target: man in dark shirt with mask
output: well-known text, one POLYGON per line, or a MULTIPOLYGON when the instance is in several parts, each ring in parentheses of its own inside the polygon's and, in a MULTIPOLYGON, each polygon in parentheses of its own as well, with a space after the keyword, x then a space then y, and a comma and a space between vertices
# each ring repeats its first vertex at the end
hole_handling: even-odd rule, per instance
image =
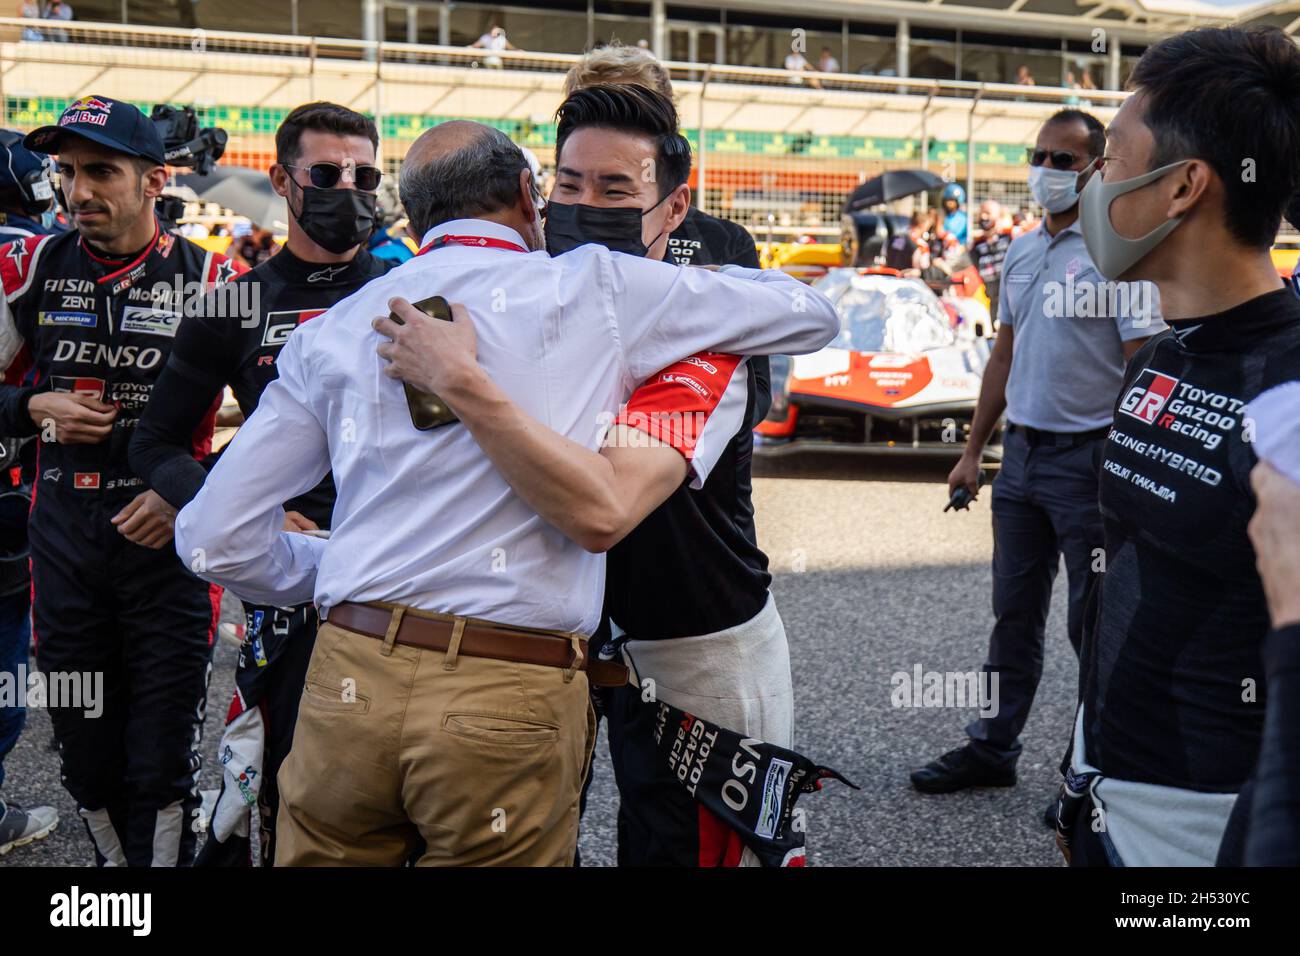
MULTIPOLYGON (((180 510, 196 495, 206 476, 205 468, 185 453, 185 437, 227 383, 231 386, 245 419, 254 412, 264 388, 277 377, 276 357, 296 327, 323 312, 396 264, 373 257, 366 249, 374 223, 379 171, 373 164, 379 136, 372 120, 344 107, 320 101, 295 108, 276 133, 277 163, 270 172, 274 189, 285 197, 291 215, 285 248, 222 291, 233 308, 217 309, 220 299, 209 300, 210 309, 183 324, 169 363, 156 384, 157 399, 143 418, 131 449, 132 464, 169 503, 180 510)), ((278 796, 276 774, 291 745, 298 703, 319 622, 313 605, 284 608, 248 604, 233 698, 219 755, 226 772, 207 841, 198 864, 247 865, 251 863, 246 793, 256 795, 262 811, 262 860, 272 861, 278 796)), ((314 490, 286 504, 287 529, 316 535, 329 529, 335 488, 328 475, 314 490)))
POLYGON ((1262 647, 1269 630, 1268 610, 1247 528, 1256 504, 1249 477, 1256 462, 1254 424, 1242 410, 1266 389, 1300 378, 1300 307, 1269 258, 1283 209, 1300 184, 1300 99, 1300 50, 1279 30, 1198 29, 1149 47, 1131 75, 1134 91, 1109 126, 1106 159, 1087 170, 1079 209, 1086 246, 1106 278, 1156 282, 1169 331, 1152 339, 1129 363, 1105 446, 1100 487, 1106 562, 1081 651, 1081 694, 1058 833, 1076 865, 1205 865, 1240 858, 1241 833, 1226 836, 1238 796, 1254 768, 1264 723, 1262 647))

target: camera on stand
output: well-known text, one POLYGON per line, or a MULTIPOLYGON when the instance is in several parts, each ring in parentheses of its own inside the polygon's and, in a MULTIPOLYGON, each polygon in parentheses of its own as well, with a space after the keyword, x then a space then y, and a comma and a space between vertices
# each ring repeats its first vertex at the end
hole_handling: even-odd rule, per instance
MULTIPOLYGON (((217 127, 201 127, 193 106, 174 107, 166 104, 155 104, 149 117, 155 125, 163 142, 165 162, 170 166, 188 168, 200 175, 209 175, 224 152, 228 139, 227 131, 217 127)), ((165 193, 157 201, 157 213, 168 229, 173 229, 184 214, 186 200, 179 195, 165 193)))

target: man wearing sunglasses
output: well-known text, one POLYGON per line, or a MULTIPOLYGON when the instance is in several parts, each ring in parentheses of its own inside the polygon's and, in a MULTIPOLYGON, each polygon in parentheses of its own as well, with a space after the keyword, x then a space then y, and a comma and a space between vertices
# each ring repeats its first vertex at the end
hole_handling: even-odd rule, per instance
POLYGON ((983 448, 1006 410, 1002 465, 992 492, 994 552, 992 565, 994 623, 984 670, 998 676, 998 705, 965 728, 970 741, 911 774, 912 784, 925 793, 947 793, 974 786, 1013 786, 1022 746, 1018 738, 1030 711, 1042 671, 1047 616, 1054 581, 1063 554, 1069 582, 1068 635, 1077 654, 1080 645, 1085 607, 1096 585, 1102 531, 1096 496, 1100 454, 1126 361, 1160 325, 1153 294, 1144 299, 1129 288, 1111 297, 1087 253, 1079 225, 1078 172, 1105 151, 1105 133, 1099 121, 1089 114, 1068 108, 1053 115, 1041 128, 1029 156, 1029 188, 1046 215, 1042 225, 1013 240, 1002 264, 998 331, 963 456, 949 475, 949 493, 963 486, 975 495, 983 448))
POLYGON ((1271 387, 1300 379, 1300 307, 1269 257, 1284 210, 1300 184, 1300 54, 1289 35, 1270 30, 1198 29, 1151 46, 1132 72, 1133 91, 1111 123, 1106 157, 1089 171, 1079 201, 1085 240, 1099 271, 1109 278, 1156 282, 1170 329, 1147 344, 1128 366, 1105 447, 1099 502, 1105 524, 1105 568, 1081 653, 1080 703, 1066 783, 1082 799, 1065 801, 1058 833, 1075 864, 1202 865, 1240 860, 1248 792, 1265 720, 1263 649, 1270 617, 1247 526, 1257 503, 1251 487, 1256 424, 1245 406, 1271 387))
MULTIPOLYGON (((187 453, 188 436, 229 383, 245 417, 251 416, 266 386, 277 377, 277 357, 292 331, 397 264, 371 255, 366 249, 376 220, 376 194, 382 175, 374 163, 379 136, 371 119, 339 105, 320 102, 297 107, 276 133, 277 162, 269 172, 276 192, 285 197, 289 212, 288 237, 283 249, 238 280, 244 287, 229 290, 231 309, 214 297, 200 314, 184 322, 171 358, 156 387, 157 398, 142 422, 131 450, 133 464, 157 492, 179 510, 193 498, 206 477, 206 468, 187 453)), ((261 808, 263 861, 273 860, 277 770, 290 748, 299 698, 318 623, 312 604, 284 608, 247 603, 244 639, 236 679, 237 686, 220 752, 224 768, 223 787, 198 864, 249 865, 250 843, 246 792, 257 796, 261 808)), ((314 489, 286 504, 286 530, 316 533, 329 528, 334 501, 334 484, 328 476, 314 489)))

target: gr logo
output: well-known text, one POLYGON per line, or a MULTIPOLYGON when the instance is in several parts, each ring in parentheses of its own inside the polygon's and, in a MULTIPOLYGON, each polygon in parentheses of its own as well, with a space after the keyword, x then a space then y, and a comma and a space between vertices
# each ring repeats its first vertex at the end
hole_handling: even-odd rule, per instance
POLYGON ((1119 407, 1120 411, 1149 424, 1154 423, 1158 414, 1167 402, 1179 380, 1148 369, 1144 369, 1124 396, 1119 407))
POLYGON ((269 312, 266 317, 266 322, 262 343, 263 347, 280 347, 286 343, 290 334, 296 326, 324 312, 324 309, 309 309, 307 310, 290 310, 269 312))

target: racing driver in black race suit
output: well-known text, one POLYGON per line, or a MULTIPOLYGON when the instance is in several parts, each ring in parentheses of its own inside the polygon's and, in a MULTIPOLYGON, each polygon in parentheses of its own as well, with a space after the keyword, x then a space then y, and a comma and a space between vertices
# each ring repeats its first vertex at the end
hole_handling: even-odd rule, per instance
MULTIPOLYGON (((213 306, 223 294, 242 306, 255 301, 254 322, 228 317, 239 309, 219 309, 184 324, 156 388, 157 399, 140 425, 131 449, 131 463, 169 503, 179 510, 196 495, 207 473, 186 451, 186 437, 228 383, 246 419, 254 412, 264 388, 276 377, 275 358, 297 325, 308 321, 397 264, 371 255, 365 248, 375 221, 377 131, 371 119, 335 104, 312 103, 295 108, 276 133, 277 163, 270 172, 275 190, 286 197, 290 215, 288 240, 279 252, 212 297, 213 306)), ((284 608, 248 605, 233 697, 219 754, 224 768, 222 788, 198 865, 253 865, 248 806, 255 798, 262 811, 261 861, 274 859, 274 824, 279 802, 275 776, 291 745, 298 706, 318 622, 313 604, 284 608)), ((334 502, 334 483, 328 475, 315 489, 285 504, 288 530, 315 532, 329 528, 334 502)))
POLYGON ((1058 818, 1058 838, 1074 865, 1179 866, 1240 863, 1252 776, 1265 721, 1263 644, 1271 626, 1248 526, 1256 504, 1249 477, 1255 462, 1253 422, 1242 410, 1264 390, 1300 379, 1300 304, 1279 277, 1270 256, 1284 207, 1300 185, 1300 52, 1281 30, 1197 29, 1150 46, 1132 72, 1133 93, 1111 122, 1102 172, 1087 169, 1079 206, 1083 236, 1097 268, 1108 280, 1154 280, 1169 330, 1152 338, 1129 362, 1101 467, 1100 505, 1105 527, 1105 563, 1081 654, 1080 705, 1058 818), (1242 157, 1258 163, 1258 176, 1243 176, 1242 157))
MULTIPOLYGON (((175 512, 128 467, 128 443, 183 321, 175 300, 234 276, 234 264, 162 229, 153 208, 166 183, 162 140, 151 121, 130 104, 88 95, 67 106, 56 125, 34 130, 23 143, 35 153, 54 153, 75 232, 17 239, 1 252, 0 363, 7 369, 0 390, 0 435, 39 435, 36 484, 29 526, 37 663, 47 676, 53 729, 60 751, 63 783, 77 803, 101 865, 188 866, 196 844, 198 752, 219 594, 179 561, 171 545, 175 512), (18 385, 34 365, 34 387, 18 385)), ((211 440, 213 405, 187 434, 187 453, 204 455, 211 440)))

